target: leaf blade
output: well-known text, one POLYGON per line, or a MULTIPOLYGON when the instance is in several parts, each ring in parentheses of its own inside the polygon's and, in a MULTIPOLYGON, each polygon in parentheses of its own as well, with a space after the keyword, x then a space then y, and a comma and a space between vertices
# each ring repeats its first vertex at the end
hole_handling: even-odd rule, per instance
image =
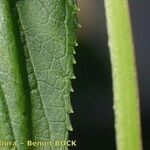
MULTIPOLYGON (((70 100, 70 93, 72 89, 70 80, 74 78, 73 69, 73 63, 75 63, 73 55, 75 43, 76 15, 76 2, 73 0, 67 0, 56 1, 44 0, 34 1, 26 0, 10 1, 2 0, 0 3, 1 18, 0 23, 0 30, 4 35, 4 31, 6 31, 4 36, 0 35, 0 59, 0 71, 8 72, 12 78, 6 83, 7 75, 0 75, 0 101, 1 99, 0 107, 5 108, 4 103, 6 98, 9 114, 14 123, 17 119, 17 125, 12 124, 12 128, 15 134, 13 139, 13 133, 10 133, 11 138, 18 143, 14 149, 25 150, 30 149, 26 143, 28 139, 44 141, 49 140, 68 140, 68 130, 72 130, 71 124, 69 118, 69 113, 73 113, 70 100), (11 94, 8 101, 7 93, 11 94), (9 44, 4 42, 5 38, 9 44), (5 88, 8 84, 9 89, 5 88)), ((6 119, 11 122, 8 116, 4 116, 4 122, 0 121, 0 129, 2 129, 6 119)), ((32 147, 32 149, 54 149, 54 145, 50 147, 32 147)), ((3 139, 7 136, 5 133, 3 139)), ((9 141, 10 137, 6 140, 9 141)), ((13 148, 9 147, 8 150, 13 148)))
POLYGON ((22 144, 20 143, 25 143, 30 136, 29 128, 29 124, 30 120, 27 114, 25 113, 27 110, 26 104, 27 98, 23 83, 24 83, 23 75, 21 69, 23 63, 20 60, 20 50, 22 50, 21 43, 17 29, 15 27, 17 24, 15 17, 15 12, 12 6, 14 6, 12 2, 13 1, 8 1, 2 0, 0 3, 0 59, 0 89, 1 93, 0 98, 1 102, 0 104, 3 109, 0 113, 4 119, 4 120, 0 122, 1 125, 0 132, 2 140, 7 141, 13 142, 15 141, 17 143, 16 146, 6 147, 1 147, 1 149, 13 149, 11 148, 18 149, 27 149, 27 145, 22 144), (10 131, 10 133, 7 132, 10 131))
MULTIPOLYGON (((69 115, 72 111, 70 100, 70 93, 72 88, 70 79, 74 78, 73 71, 73 54, 75 43, 75 30, 77 26, 76 23, 76 15, 75 10, 76 4, 74 0, 69 1, 63 0, 57 1, 48 1, 44 0, 34 1, 25 0, 23 1, 18 1, 17 6, 22 26, 22 30, 25 37, 26 45, 27 55, 30 59, 29 66, 30 70, 27 74, 29 74, 29 81, 31 89, 31 100, 32 106, 33 140, 50 140, 54 141, 59 140, 68 140, 68 130, 72 130, 71 123, 70 125, 69 115), (39 121, 35 126, 34 123, 36 121, 41 119, 36 116, 40 116, 41 112, 35 115, 35 112, 37 112, 37 106, 35 106, 35 103, 41 104, 42 108, 44 114, 43 121, 39 121), (49 133, 49 137, 44 137, 39 131, 40 126, 49 133), (40 102, 36 100, 38 95, 40 102), (35 75, 31 76, 30 71, 35 75), (47 122, 43 127, 43 122, 47 122), (35 18, 36 22, 33 21, 35 18), (36 4, 36 8, 34 7, 36 4)), ((55 148, 52 145, 51 149, 55 148)))

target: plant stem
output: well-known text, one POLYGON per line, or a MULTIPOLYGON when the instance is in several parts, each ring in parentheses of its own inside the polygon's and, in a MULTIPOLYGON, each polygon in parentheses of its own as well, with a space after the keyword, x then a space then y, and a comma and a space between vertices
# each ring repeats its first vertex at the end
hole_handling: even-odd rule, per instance
POLYGON ((114 96, 114 104, 115 118, 116 140, 118 150, 142 150, 141 137, 140 121, 139 106, 139 97, 138 92, 137 77, 135 63, 135 59, 133 42, 132 35, 130 17, 128 5, 128 0, 105 0, 106 17, 107 23, 108 32, 109 40, 110 53, 112 66, 113 90, 114 96))

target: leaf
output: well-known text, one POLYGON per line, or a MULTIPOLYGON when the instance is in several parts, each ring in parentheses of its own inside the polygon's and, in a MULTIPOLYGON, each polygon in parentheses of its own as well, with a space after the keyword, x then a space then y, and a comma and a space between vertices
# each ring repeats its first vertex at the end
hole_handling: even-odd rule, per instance
MULTIPOLYGON (((1 116, 0 125, 0 141, 15 141, 17 142, 16 146, 2 146, 0 149, 9 149, 26 150, 31 148, 27 146, 27 140, 38 141, 45 141, 68 140, 68 130, 72 130, 69 118, 69 114, 73 112, 70 101, 70 92, 73 91, 70 80, 75 78, 73 72, 73 65, 75 61, 73 56, 75 43, 75 32, 77 25, 76 15, 77 5, 74 0, 58 0, 60 1, 52 0, 19 0, 15 1, 11 0, 1 0, 0 3, 0 118, 1 116)), ((53 145, 48 147, 33 147, 30 149, 43 150, 51 150, 56 149, 53 145)), ((58 150, 61 149, 65 149, 62 147, 57 147, 58 150)))

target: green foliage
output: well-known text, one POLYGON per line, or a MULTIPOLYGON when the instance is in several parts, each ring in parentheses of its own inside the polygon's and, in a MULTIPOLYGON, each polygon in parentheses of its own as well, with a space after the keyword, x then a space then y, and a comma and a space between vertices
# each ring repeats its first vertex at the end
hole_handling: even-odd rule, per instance
MULTIPOLYGON (((26 144, 27 140, 44 141, 67 140, 68 136, 68 130, 72 130, 69 118, 69 114, 73 112, 70 101, 70 93, 72 89, 70 80, 75 78, 73 72, 73 65, 75 61, 73 56, 75 43, 75 31, 78 25, 77 24, 76 16, 77 6, 75 0, 15 0, 1 0, 0 3, 0 119, 0 140, 9 141, 15 141, 17 142, 16 146, 0 146, 0 150, 10 150, 14 149, 21 150, 31 149, 26 144)), ((52 150, 56 149, 52 146, 50 147, 35 147, 36 150, 52 150)), ((63 148, 59 147, 58 150, 63 148)))
POLYGON ((137 85, 137 81, 135 65, 134 47, 133 46, 131 30, 130 20, 127 0, 106 0, 105 3, 107 23, 109 40, 110 53, 111 57, 112 69, 113 87, 114 99, 115 123, 116 133, 116 138, 117 146, 118 150, 141 150, 141 138, 139 110, 139 101, 137 85))

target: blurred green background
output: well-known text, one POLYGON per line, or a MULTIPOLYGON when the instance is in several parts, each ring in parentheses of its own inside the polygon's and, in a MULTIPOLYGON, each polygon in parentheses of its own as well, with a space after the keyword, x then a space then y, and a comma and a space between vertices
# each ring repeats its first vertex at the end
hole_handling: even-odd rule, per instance
MULTIPOLYGON (((107 45, 107 36, 105 14, 103 0, 77 0, 81 10, 78 14, 79 18, 79 21, 82 26, 82 28, 78 30, 77 37, 79 45, 76 49, 77 54, 76 55, 77 64, 74 66, 75 74, 77 79, 73 81, 74 90, 75 92, 71 94, 73 107, 75 113, 71 115, 71 119, 74 130, 70 135, 70 139, 77 140, 77 147, 70 148, 70 150, 114 150, 116 149, 115 144, 114 118, 112 106, 113 104, 112 94, 111 73, 111 69, 109 55, 109 51, 107 45)), ((139 82, 141 105, 142 127, 142 131, 144 150, 150 150, 150 66, 150 37, 149 39, 150 33, 150 0, 130 0, 130 5, 134 38, 136 51, 137 63, 138 74, 139 82)))

